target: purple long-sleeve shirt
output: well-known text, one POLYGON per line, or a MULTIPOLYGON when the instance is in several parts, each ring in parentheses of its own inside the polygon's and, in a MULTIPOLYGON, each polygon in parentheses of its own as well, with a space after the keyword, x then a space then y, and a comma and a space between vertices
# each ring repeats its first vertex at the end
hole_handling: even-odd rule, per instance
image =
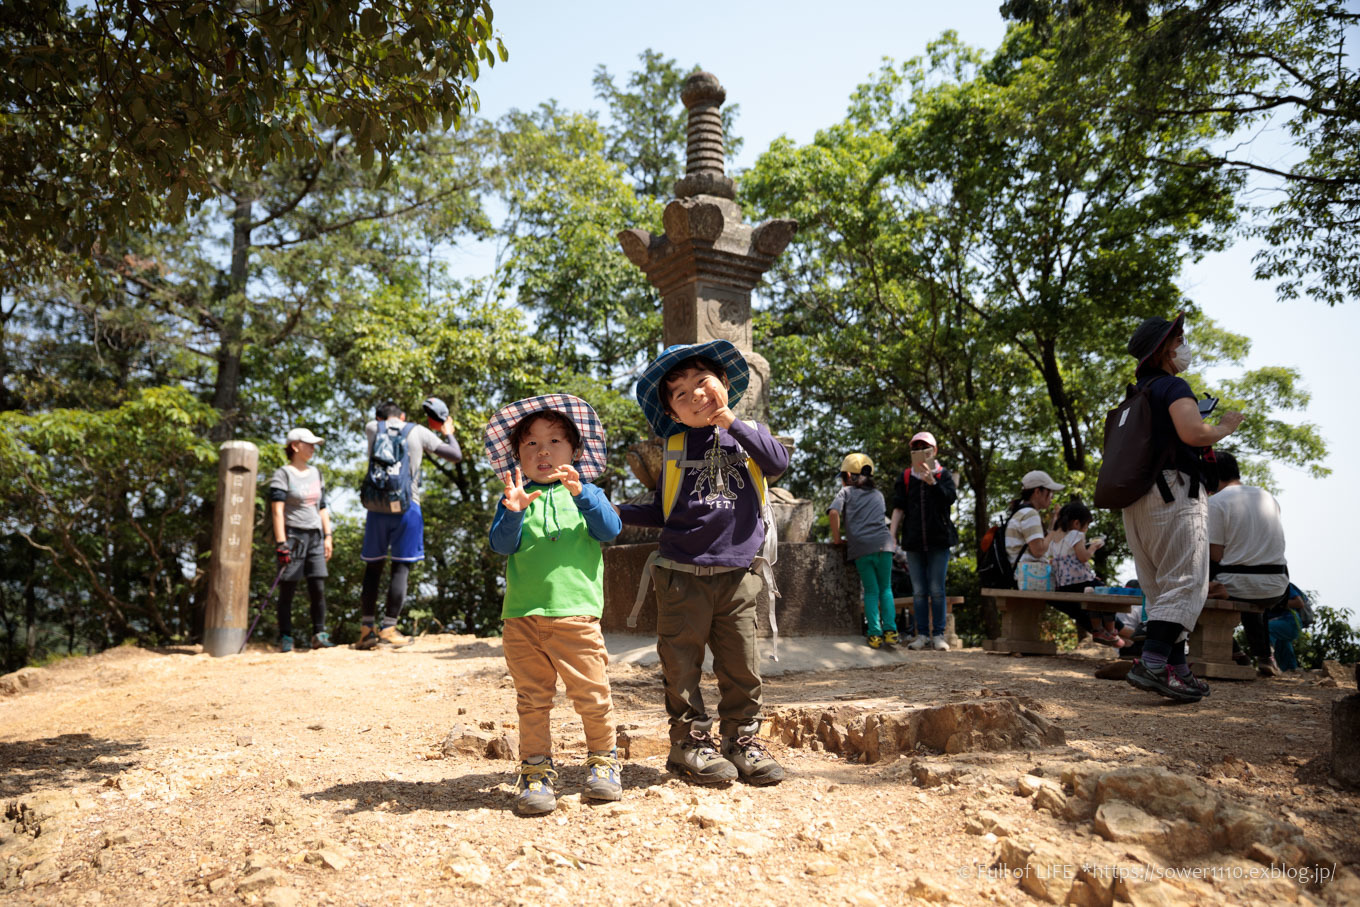
POLYGON ((744 461, 748 455, 771 480, 788 468, 788 452, 764 426, 736 420, 730 429, 703 428, 687 430, 685 459, 710 461, 714 468, 684 470, 680 492, 668 522, 663 519, 659 487, 648 504, 621 505, 620 514, 623 524, 662 528, 659 554, 674 561, 701 566, 749 566, 763 544, 764 536, 758 492, 753 486, 744 461), (713 432, 718 432, 718 445, 723 457, 712 458, 713 432))

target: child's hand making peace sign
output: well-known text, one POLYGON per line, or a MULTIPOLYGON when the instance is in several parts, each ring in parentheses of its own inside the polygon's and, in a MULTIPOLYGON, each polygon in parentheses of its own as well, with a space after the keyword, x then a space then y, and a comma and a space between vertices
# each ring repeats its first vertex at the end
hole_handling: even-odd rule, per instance
POLYGON ((543 494, 541 490, 530 493, 525 492, 525 484, 521 468, 517 466, 512 474, 508 471, 501 476, 505 484, 503 503, 507 510, 519 512, 526 510, 530 504, 543 494))

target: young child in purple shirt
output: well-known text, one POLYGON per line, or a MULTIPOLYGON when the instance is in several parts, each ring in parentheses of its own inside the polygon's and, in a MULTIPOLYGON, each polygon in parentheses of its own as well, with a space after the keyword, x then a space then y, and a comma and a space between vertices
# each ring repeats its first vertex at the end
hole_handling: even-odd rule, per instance
POLYGON ((788 453, 766 427, 737 419, 731 409, 745 390, 750 376, 745 360, 732 343, 720 339, 701 344, 671 346, 649 365, 638 383, 637 398, 654 431, 667 443, 666 463, 651 502, 619 507, 624 524, 661 528, 660 546, 650 571, 657 604, 658 652, 662 665, 671 744, 667 767, 700 784, 726 783, 738 778, 753 784, 778 784, 785 772, 758 738, 762 693, 756 636, 756 603, 774 594, 772 573, 763 552, 767 532, 763 514, 766 476, 779 476, 788 466, 788 453), (720 695, 718 710, 721 747, 711 734, 713 722, 704 705, 699 685, 706 646, 712 650, 720 695))

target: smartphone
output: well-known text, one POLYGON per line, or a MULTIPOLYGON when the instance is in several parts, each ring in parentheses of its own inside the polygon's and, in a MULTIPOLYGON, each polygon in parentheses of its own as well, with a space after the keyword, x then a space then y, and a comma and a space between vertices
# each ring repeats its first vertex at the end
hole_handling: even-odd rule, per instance
POLYGON ((911 453, 913 467, 918 467, 932 461, 933 455, 933 451, 929 448, 920 450, 913 450, 911 453))
POLYGON ((1214 398, 1206 393, 1203 398, 1197 400, 1198 411, 1202 419, 1210 415, 1214 410, 1219 402, 1218 398, 1214 398))

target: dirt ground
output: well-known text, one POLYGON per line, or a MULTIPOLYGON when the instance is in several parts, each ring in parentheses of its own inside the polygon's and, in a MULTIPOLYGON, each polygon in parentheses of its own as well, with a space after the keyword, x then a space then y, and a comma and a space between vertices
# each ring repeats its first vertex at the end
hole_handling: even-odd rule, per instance
MULTIPOLYGON (((923 787, 908 758, 866 766, 825 751, 771 747, 790 775, 775 788, 695 788, 669 775, 661 755, 625 762, 623 801, 600 806, 579 801, 585 751, 579 720, 559 694, 553 727, 565 796, 557 812, 535 820, 516 817, 509 809, 515 762, 441 752, 454 724, 480 725, 497 734, 515 726, 514 694, 497 641, 445 635, 424 637, 408 650, 360 652, 347 648, 282 655, 259 649, 234 658, 125 648, 40 669, 31 688, 0 699, 0 807, 9 804, 8 839, 23 822, 17 805, 46 791, 69 792, 76 806, 62 814, 50 861, 0 893, 4 904, 177 904, 182 902, 292 904, 693 904, 700 898, 771 904, 898 904, 920 899, 964 904, 1033 902, 1033 890, 992 869, 1007 838, 1053 849, 1076 865, 1176 863, 1165 854, 1113 843, 1016 793, 1017 779, 1077 764, 1160 767, 1197 778, 1219 794, 1297 826, 1311 845, 1334 856, 1342 876, 1360 866, 1360 797, 1328 784, 1331 701, 1354 690, 1315 677, 1215 684, 1209 700, 1181 707, 1093 675, 1103 653, 1017 658, 968 651, 910 653, 901 664, 771 676, 766 683, 767 707, 934 705, 996 694, 1019 696, 1066 733, 1067 745, 1039 751, 919 756, 923 760, 970 769, 966 778, 923 787)), ((1288 879, 1238 878, 1263 862, 1225 853, 1190 864, 1235 868, 1229 881, 1160 883, 1116 892, 1137 903, 1343 903, 1325 881, 1304 888, 1288 879)), ((620 662, 610 668, 619 722, 664 730, 659 670, 620 662)))

